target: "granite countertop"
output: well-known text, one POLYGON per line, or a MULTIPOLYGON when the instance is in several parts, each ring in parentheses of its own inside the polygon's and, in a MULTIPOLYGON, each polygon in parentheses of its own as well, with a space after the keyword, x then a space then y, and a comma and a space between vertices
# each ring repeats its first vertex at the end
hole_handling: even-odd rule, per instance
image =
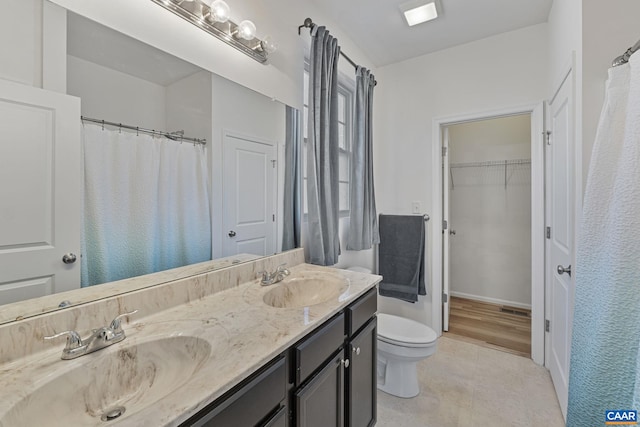
POLYGON ((177 426, 240 382, 373 287, 382 279, 378 276, 305 264, 290 268, 291 274, 284 282, 294 278, 317 277, 328 274, 347 279, 348 287, 339 297, 309 307, 293 308, 277 308, 266 305, 262 299, 264 294, 279 285, 261 286, 257 279, 190 303, 181 305, 140 319, 131 318, 131 323, 122 325, 128 337, 123 341, 91 354, 67 361, 59 359, 64 343, 51 349, 0 366, 0 426, 17 426, 12 419, 31 426, 40 411, 46 411, 47 426, 69 425, 68 413, 75 412, 75 421, 85 425, 105 425, 93 408, 103 408, 102 396, 93 396, 79 393, 83 386, 83 377, 87 382, 94 376, 104 383, 116 384, 118 389, 132 389, 122 403, 127 409, 120 419, 110 421, 108 425, 129 426, 177 426), (49 393, 44 398, 31 392, 48 388, 64 393, 67 386, 69 394, 78 393, 78 400, 72 407, 64 405, 57 392, 49 393), (129 349, 136 344, 141 354, 158 354, 148 366, 136 365, 136 352, 129 349), (158 384, 151 388, 159 370, 176 371, 169 379, 158 377, 158 384), (178 367, 170 365, 167 355, 182 361, 178 367), (158 339, 166 340, 162 352, 154 346, 158 339), (22 413, 9 413, 14 406, 24 406, 22 413), (73 369, 74 375, 69 386, 70 373, 73 369))

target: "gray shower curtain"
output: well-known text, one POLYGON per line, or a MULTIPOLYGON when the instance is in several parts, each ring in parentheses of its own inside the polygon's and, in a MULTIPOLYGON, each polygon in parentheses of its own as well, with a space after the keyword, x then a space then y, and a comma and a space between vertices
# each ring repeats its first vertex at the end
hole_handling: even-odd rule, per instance
POLYGON ((283 238, 282 249, 283 251, 301 247, 301 215, 302 211, 301 202, 301 139, 300 111, 287 105, 286 110, 286 130, 285 163, 284 202, 283 231, 283 238))
POLYGON ((329 34, 325 27, 314 26, 311 32, 312 37, 310 55, 309 84, 309 107, 307 153, 307 177, 308 233, 307 246, 309 250, 310 263, 320 265, 332 265, 337 263, 340 252, 338 229, 339 213, 339 198, 338 181, 339 171, 338 124, 338 74, 337 69, 340 49, 336 39, 329 34))
POLYGON ((373 93, 375 85, 375 77, 365 68, 358 66, 356 70, 356 84, 354 130, 354 136, 352 145, 350 187, 350 224, 347 243, 347 250, 359 250, 370 249, 372 245, 380 242, 375 201, 373 173, 372 133, 373 93))

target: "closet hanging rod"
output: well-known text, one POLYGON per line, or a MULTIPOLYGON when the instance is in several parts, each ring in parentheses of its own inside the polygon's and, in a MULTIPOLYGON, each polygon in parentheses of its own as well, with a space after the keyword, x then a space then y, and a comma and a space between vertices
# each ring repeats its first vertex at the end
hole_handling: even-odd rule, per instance
POLYGON ((625 64, 629 61, 629 59, 633 53, 640 49, 640 39, 636 44, 628 49, 627 50, 624 54, 619 56, 612 61, 612 66, 614 67, 625 64))
POLYGON ((480 162, 458 163, 454 163, 449 166, 450 169, 459 168, 482 167, 487 167, 502 166, 500 167, 515 165, 527 165, 531 163, 531 159, 517 159, 513 160, 491 161, 480 162))
MULTIPOLYGON (((299 36, 301 33, 301 29, 304 28, 309 28, 310 32, 317 24, 314 23, 311 18, 305 18, 303 25, 298 26, 298 32, 299 36)), ((356 70, 358 66, 349 56, 347 56, 340 48, 340 55, 346 59, 348 63, 354 67, 356 70)), ((374 85, 377 85, 377 82, 374 78, 374 85)))
POLYGON ((150 134, 153 136, 162 136, 174 141, 183 141, 197 144, 206 145, 206 139, 201 139, 186 137, 182 136, 181 131, 172 133, 139 127, 113 122, 81 116, 81 120, 84 121, 98 124, 103 126, 113 126, 118 128, 131 130, 142 133, 150 134))

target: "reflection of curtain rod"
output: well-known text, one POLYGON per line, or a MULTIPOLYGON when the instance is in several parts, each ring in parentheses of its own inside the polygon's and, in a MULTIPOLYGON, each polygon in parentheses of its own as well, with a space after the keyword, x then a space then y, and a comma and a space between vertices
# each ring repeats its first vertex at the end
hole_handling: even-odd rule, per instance
POLYGON ((162 136, 174 141, 185 141, 197 144, 206 145, 206 139, 201 139, 185 137, 183 135, 184 131, 180 131, 172 133, 160 131, 133 126, 102 120, 81 116, 82 121, 90 122, 102 125, 103 129, 105 125, 117 127, 121 129, 126 129, 153 135, 154 136, 162 136))
MULTIPOLYGON (((312 19, 307 17, 304 21, 303 25, 299 26, 298 29, 298 34, 300 35, 302 27, 303 28, 309 28, 311 32, 313 27, 317 25, 318 24, 313 23, 312 19)), ((353 67, 357 69, 358 65, 351 59, 340 49, 340 55, 344 57, 353 67)), ((374 85, 377 85, 377 80, 376 82, 374 78, 374 85)))

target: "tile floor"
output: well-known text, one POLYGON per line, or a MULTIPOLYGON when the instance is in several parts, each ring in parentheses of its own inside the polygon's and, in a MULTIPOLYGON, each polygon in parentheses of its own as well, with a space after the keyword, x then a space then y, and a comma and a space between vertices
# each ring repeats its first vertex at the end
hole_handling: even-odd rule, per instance
POLYGON ((378 391, 378 426, 414 427, 563 427, 564 422, 548 371, 526 358, 442 336, 438 341, 437 353, 418 365, 418 373, 422 392, 414 399, 402 399, 378 391))

